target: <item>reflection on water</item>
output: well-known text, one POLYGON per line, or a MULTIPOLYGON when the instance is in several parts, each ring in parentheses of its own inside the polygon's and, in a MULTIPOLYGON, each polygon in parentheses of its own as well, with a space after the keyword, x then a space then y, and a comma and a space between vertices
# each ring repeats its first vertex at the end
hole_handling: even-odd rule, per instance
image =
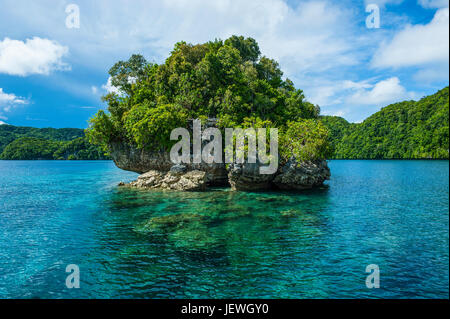
POLYGON ((330 165, 333 175, 327 186, 317 190, 297 193, 284 192, 260 193, 234 192, 222 187, 206 192, 143 191, 115 186, 117 181, 134 179, 134 174, 118 170, 109 162, 0 162, 0 297, 43 298, 370 298, 448 297, 448 161, 332 161, 330 165), (69 290, 65 286, 65 265, 74 263, 80 266, 81 288, 69 290), (365 266, 376 263, 381 269, 381 288, 369 290, 365 285, 365 266))

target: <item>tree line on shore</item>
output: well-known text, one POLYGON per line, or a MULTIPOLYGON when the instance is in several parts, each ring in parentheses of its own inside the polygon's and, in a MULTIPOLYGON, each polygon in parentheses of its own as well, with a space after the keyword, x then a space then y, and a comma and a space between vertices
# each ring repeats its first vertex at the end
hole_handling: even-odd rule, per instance
POLYGON ((64 128, 60 129, 50 128, 44 128, 22 127, 10 125, 0 125, 0 159, 7 160, 96 160, 110 159, 106 153, 98 147, 90 143, 85 136, 84 130, 75 128, 64 128))

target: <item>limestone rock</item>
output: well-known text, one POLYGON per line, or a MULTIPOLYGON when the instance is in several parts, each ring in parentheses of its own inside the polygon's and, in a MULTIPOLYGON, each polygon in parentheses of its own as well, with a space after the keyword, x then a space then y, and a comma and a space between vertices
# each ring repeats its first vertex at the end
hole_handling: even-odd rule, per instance
POLYGON ((158 189, 178 190, 191 191, 204 190, 206 186, 206 172, 196 170, 187 172, 183 174, 179 172, 163 172, 155 170, 152 170, 139 176, 137 180, 130 183, 129 186, 141 188, 158 189))
POLYGON ((142 174, 153 170, 163 172, 167 172, 172 170, 172 172, 181 172, 198 170, 205 172, 206 185, 226 185, 228 180, 226 168, 224 163, 214 163, 208 164, 203 162, 199 163, 179 164, 174 164, 170 159, 169 151, 165 152, 150 151, 143 149, 138 149, 124 143, 112 143, 110 146, 110 154, 116 166, 122 169, 135 172, 142 174))
POLYGON ((233 190, 244 190, 249 191, 258 190, 262 190, 271 188, 271 182, 274 178, 275 174, 260 174, 259 169, 261 165, 259 161, 256 163, 242 163, 244 164, 234 163, 230 164, 228 171, 228 176, 229 182, 233 190))
POLYGON ((330 179, 330 171, 325 160, 302 162, 298 163, 295 159, 291 159, 279 169, 279 172, 272 182, 280 189, 293 190, 299 190, 310 189, 322 185, 324 181, 330 179))
MULTIPOLYGON (((325 160, 299 162, 293 158, 279 167, 275 174, 260 174, 261 164, 257 159, 257 163, 231 163, 228 167, 223 163, 192 163, 192 153, 190 164, 173 164, 170 159, 169 150, 153 151, 137 148, 124 142, 116 142, 109 145, 111 157, 119 168, 143 174, 135 181, 129 184, 131 186, 154 189, 191 190, 202 190, 209 186, 220 186, 231 185, 232 189, 249 191, 264 190, 275 188, 290 190, 301 190, 321 186, 330 176, 330 171, 325 160)), ((202 127, 202 131, 207 127, 216 127, 216 119, 209 119, 202 127)))

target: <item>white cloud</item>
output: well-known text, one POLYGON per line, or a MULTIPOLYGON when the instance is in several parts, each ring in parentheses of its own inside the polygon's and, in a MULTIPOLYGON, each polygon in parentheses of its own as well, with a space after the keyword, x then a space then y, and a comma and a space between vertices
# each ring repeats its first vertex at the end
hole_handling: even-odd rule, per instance
POLYGON ((2 114, 12 111, 15 107, 16 107, 20 105, 24 105, 29 103, 29 101, 21 97, 16 96, 15 94, 9 93, 4 92, 2 88, 0 88, 0 119, 6 120, 8 118, 2 114))
POLYGON ((316 2, 301 2, 295 10, 286 9, 283 16, 268 29, 265 25, 258 26, 260 31, 256 32, 256 37, 260 43, 262 51, 265 54, 278 60, 289 77, 296 73, 320 73, 338 67, 342 67, 357 64, 357 58, 354 51, 358 46, 350 28, 351 22, 348 11, 334 4, 324 1, 316 2))
POLYGON ((64 28, 64 9, 67 1, 43 0, 37 4, 19 0, 3 0, 10 15, 2 20, 0 12, 0 28, 7 34, 15 34, 19 32, 11 26, 12 21, 24 21, 28 29, 44 32, 55 39, 62 39, 70 46, 71 54, 83 64, 104 70, 120 59, 126 59, 133 53, 141 53, 151 60, 160 63, 168 56, 175 43, 182 40, 192 43, 200 43, 219 38, 225 39, 234 34, 254 37, 258 42, 264 54, 279 61, 283 70, 289 75, 295 72, 314 72, 357 63, 357 58, 352 52, 362 44, 355 45, 359 37, 352 28, 359 22, 354 20, 353 9, 332 1, 302 1, 294 9, 281 0, 261 0, 257 1, 225 0, 205 1, 197 0, 171 0, 159 1, 137 0, 124 8, 124 2, 100 0, 94 2, 88 1, 77 1, 81 11, 81 28, 76 30, 64 28))
POLYGON ((9 124, 0 120, 0 125, 7 125, 9 124))
POLYGON ((348 120, 354 122, 360 122, 376 111, 380 110, 381 107, 397 102, 419 98, 421 95, 415 92, 407 90, 400 82, 399 78, 395 77, 391 77, 383 80, 379 80, 372 78, 357 82, 348 80, 327 83, 323 86, 317 86, 307 91, 313 94, 308 94, 308 100, 313 103, 320 103, 322 114, 326 115, 343 116, 348 120))
POLYGON ((109 77, 106 84, 102 85, 102 89, 103 89, 108 93, 115 93, 119 95, 120 95, 120 93, 119 89, 111 84, 111 77, 109 77))
MULTIPOLYGON (((375 79, 368 79, 363 81, 357 82, 349 80, 337 81, 328 81, 324 83, 314 83, 307 91, 307 99, 311 102, 318 105, 328 107, 326 106, 340 105, 338 104, 348 103, 348 96, 358 91, 362 91, 373 88, 375 85, 370 83, 375 79)), ((324 114, 330 115, 334 115, 334 113, 326 112, 325 110, 324 114)))
POLYGON ((398 102, 404 100, 417 98, 416 94, 412 92, 407 92, 407 90, 400 84, 400 80, 396 77, 392 77, 385 80, 380 81, 374 85, 369 88, 357 88, 356 92, 349 96, 346 100, 347 103, 357 105, 377 105, 384 106, 394 102, 398 102))
POLYGON ((95 86, 91 86, 92 93, 95 95, 99 94, 98 93, 98 88, 95 86))
POLYGON ((54 70, 65 70, 69 68, 67 64, 62 61, 63 56, 68 54, 68 48, 59 44, 58 42, 37 37, 30 38, 23 41, 6 38, 0 42, 0 73, 5 73, 11 75, 26 76, 32 74, 42 74, 47 75, 54 70))
POLYGON ((1 105, 10 104, 25 104, 27 103, 25 99, 18 97, 15 95, 11 93, 12 94, 5 93, 1 87, 0 90, 0 107, 1 105))
POLYGON ((382 44, 374 56, 372 61, 372 65, 379 68, 394 67, 394 68, 401 67, 420 66, 432 64, 441 64, 448 65, 449 53, 449 8, 438 10, 430 23, 425 25, 408 25, 394 36, 391 42, 382 44))
POLYGON ((440 8, 449 7, 449 0, 418 0, 418 4, 425 8, 440 8))

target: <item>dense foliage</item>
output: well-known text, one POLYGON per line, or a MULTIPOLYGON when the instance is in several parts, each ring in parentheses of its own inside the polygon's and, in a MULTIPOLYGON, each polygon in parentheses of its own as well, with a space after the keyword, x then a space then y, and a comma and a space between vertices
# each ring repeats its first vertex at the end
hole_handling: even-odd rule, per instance
POLYGON ((434 94, 423 98, 418 101, 407 101, 390 105, 377 112, 359 124, 352 124, 341 118, 328 116, 321 117, 321 121, 328 127, 333 151, 333 158, 350 159, 380 159, 384 158, 407 159, 429 158, 438 159, 449 159, 449 88, 447 87, 434 94))
POLYGON ((27 127, 18 127, 10 125, 0 125, 0 159, 11 160, 33 160, 37 159, 56 160, 86 160, 109 159, 100 148, 88 142, 82 129, 70 128, 57 129, 51 128, 43 128, 43 129, 27 127))
POLYGON ((42 139, 52 140, 59 141, 69 141, 84 136, 83 130, 74 128, 63 128, 59 129, 51 128, 44 128, 22 127, 10 125, 0 125, 0 154, 7 145, 17 139, 21 137, 34 137, 42 139))
MULTIPOLYGON (((282 73, 277 62, 261 55, 258 44, 251 38, 233 36, 225 41, 220 40, 194 45, 183 42, 177 43, 166 62, 159 65, 147 62, 141 55, 133 55, 129 60, 116 63, 110 70, 111 82, 121 93, 109 93, 104 98, 108 105, 108 112, 99 111, 92 120, 87 133, 91 141, 100 145, 106 150, 111 143, 120 142, 131 144, 139 148, 166 150, 175 142, 170 141, 170 131, 177 127, 188 127, 190 119, 216 118, 221 128, 244 127, 251 123, 266 123, 266 127, 277 127, 281 133, 286 132, 291 124, 302 123, 307 119, 317 119, 320 111, 319 107, 305 101, 303 92, 295 88, 290 79, 282 80, 282 73)), ((302 155, 324 157, 323 151, 312 151, 315 146, 323 147, 327 142, 327 134, 318 134, 295 144, 298 147, 303 147, 308 143, 310 150, 302 155)), ((315 133, 313 126, 321 125, 318 121, 311 121, 306 124, 315 133)), ((281 148, 282 153, 289 148, 281 148)))
MULTIPOLYGON (((287 130, 282 136, 280 146, 281 144, 282 154, 294 155, 296 159, 305 160, 313 158, 327 158, 330 153, 330 145, 328 141, 328 137, 329 133, 326 127, 321 122, 314 119, 301 120, 303 121, 293 122, 289 121, 287 124, 287 130)), ((290 158, 284 158, 287 160, 290 158)))

